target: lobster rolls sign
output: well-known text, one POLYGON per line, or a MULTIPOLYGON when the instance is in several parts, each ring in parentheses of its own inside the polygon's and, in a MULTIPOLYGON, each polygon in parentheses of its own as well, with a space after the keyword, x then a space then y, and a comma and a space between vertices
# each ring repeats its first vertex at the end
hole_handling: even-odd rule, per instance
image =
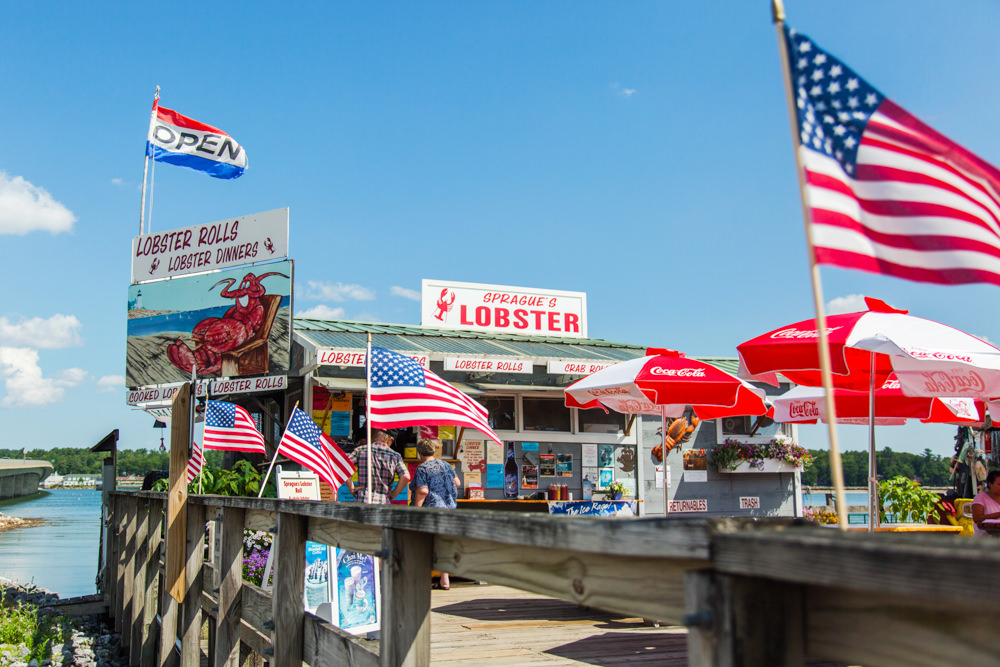
POLYGON ((422 283, 422 326, 444 329, 481 331, 577 338, 587 338, 586 293, 558 291, 516 287, 440 281, 424 279, 422 283))
POLYGON ((247 267, 130 286, 128 303, 126 385, 131 387, 189 381, 193 368, 197 376, 230 378, 253 375, 284 374, 288 372, 290 352, 293 261, 287 260, 256 267, 247 267))
POLYGON ((288 243, 289 209, 284 208, 221 221, 134 237, 132 245, 132 284, 215 270, 234 266, 287 258, 288 243))

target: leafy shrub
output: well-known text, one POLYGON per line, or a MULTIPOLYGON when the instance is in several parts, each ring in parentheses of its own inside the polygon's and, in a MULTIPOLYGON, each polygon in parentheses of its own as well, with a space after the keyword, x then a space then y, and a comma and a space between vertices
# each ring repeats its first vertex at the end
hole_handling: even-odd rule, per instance
POLYGON ((905 522, 926 523, 928 514, 934 511, 940 499, 936 493, 925 490, 916 482, 901 476, 896 476, 890 479, 880 482, 878 487, 880 520, 885 522, 887 512, 894 515, 896 521, 905 522))

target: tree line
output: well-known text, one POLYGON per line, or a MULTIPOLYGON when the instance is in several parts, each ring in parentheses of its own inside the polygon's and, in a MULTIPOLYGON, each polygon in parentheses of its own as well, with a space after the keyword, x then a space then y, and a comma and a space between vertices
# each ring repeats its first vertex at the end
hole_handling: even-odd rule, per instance
MULTIPOLYGON (((105 452, 93 453, 86 449, 64 447, 49 449, 29 449, 24 455, 21 449, 0 449, 0 458, 21 459, 25 457, 29 459, 48 461, 52 463, 55 471, 58 475, 101 474, 105 452)), ((119 449, 116 456, 118 476, 143 475, 154 470, 169 470, 169 453, 165 451, 141 449, 119 449)), ((216 450, 204 450, 209 466, 222 467, 224 453, 216 450)))
MULTIPOLYGON (((951 485, 949 468, 950 458, 934 454, 928 448, 921 454, 894 452, 887 447, 876 453, 877 473, 880 479, 888 479, 896 476, 900 476, 919 482, 922 486, 941 487, 951 485)), ((868 483, 868 466, 869 453, 865 451, 850 451, 841 453, 844 481, 845 486, 866 487, 868 483)), ((808 450, 815 458, 813 464, 802 472, 802 484, 809 486, 833 486, 830 470, 829 450, 808 450)))

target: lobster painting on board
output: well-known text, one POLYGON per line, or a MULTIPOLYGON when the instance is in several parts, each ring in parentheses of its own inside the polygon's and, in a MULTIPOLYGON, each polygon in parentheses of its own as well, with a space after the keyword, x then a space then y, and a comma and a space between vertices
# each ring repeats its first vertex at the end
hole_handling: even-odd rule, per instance
POLYGON ((231 377, 288 372, 291 329, 291 302, 292 264, 291 260, 265 266, 265 271, 251 267, 132 285, 129 294, 126 382, 127 386, 142 386, 182 381, 191 377, 192 370, 200 377, 231 377))

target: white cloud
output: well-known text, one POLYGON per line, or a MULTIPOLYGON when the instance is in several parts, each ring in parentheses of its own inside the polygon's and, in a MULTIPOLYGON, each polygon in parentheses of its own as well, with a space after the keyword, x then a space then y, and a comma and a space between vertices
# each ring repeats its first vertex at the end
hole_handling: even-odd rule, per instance
POLYGON ((44 189, 33 185, 19 176, 11 177, 4 171, 0 171, 0 234, 12 234, 23 235, 33 231, 42 230, 54 233, 70 231, 77 218, 68 208, 53 199, 51 195, 44 189))
POLYGON ((397 286, 392 286, 390 289, 391 295, 398 296, 418 302, 421 300, 421 293, 415 290, 397 286))
POLYGON ((364 301, 375 299, 375 290, 357 284, 329 283, 318 281, 307 281, 307 287, 303 298, 341 302, 352 300, 364 301))
POLYGON ((295 313, 296 318, 329 320, 342 319, 346 311, 342 308, 333 308, 321 304, 300 312, 295 313))
POLYGON ((86 379, 87 373, 81 369, 72 368, 62 371, 58 379, 43 377, 41 369, 38 363, 39 357, 37 350, 21 347, 0 347, 0 377, 4 378, 7 394, 0 403, 4 407, 22 407, 41 406, 63 400, 66 388, 77 386, 86 379))
POLYGON ((864 296, 860 294, 853 294, 845 296, 834 298, 826 304, 826 314, 831 315, 849 313, 869 310, 864 300, 864 296))
POLYGON ((109 375, 101 377, 96 381, 98 393, 103 393, 119 391, 125 387, 125 380, 124 376, 118 375, 109 375))
POLYGON ((57 314, 47 319, 38 318, 22 319, 16 322, 12 322, 5 317, 0 317, 0 344, 29 347, 37 349, 55 349, 82 345, 82 340, 78 332, 82 325, 76 316, 57 314))
POLYGON ((124 182, 122 178, 113 178, 112 177, 111 182, 113 185, 120 186, 124 184, 124 182))
POLYGON ((612 90, 615 94, 619 96, 630 97, 638 91, 633 88, 624 88, 617 82, 610 85, 612 90))

